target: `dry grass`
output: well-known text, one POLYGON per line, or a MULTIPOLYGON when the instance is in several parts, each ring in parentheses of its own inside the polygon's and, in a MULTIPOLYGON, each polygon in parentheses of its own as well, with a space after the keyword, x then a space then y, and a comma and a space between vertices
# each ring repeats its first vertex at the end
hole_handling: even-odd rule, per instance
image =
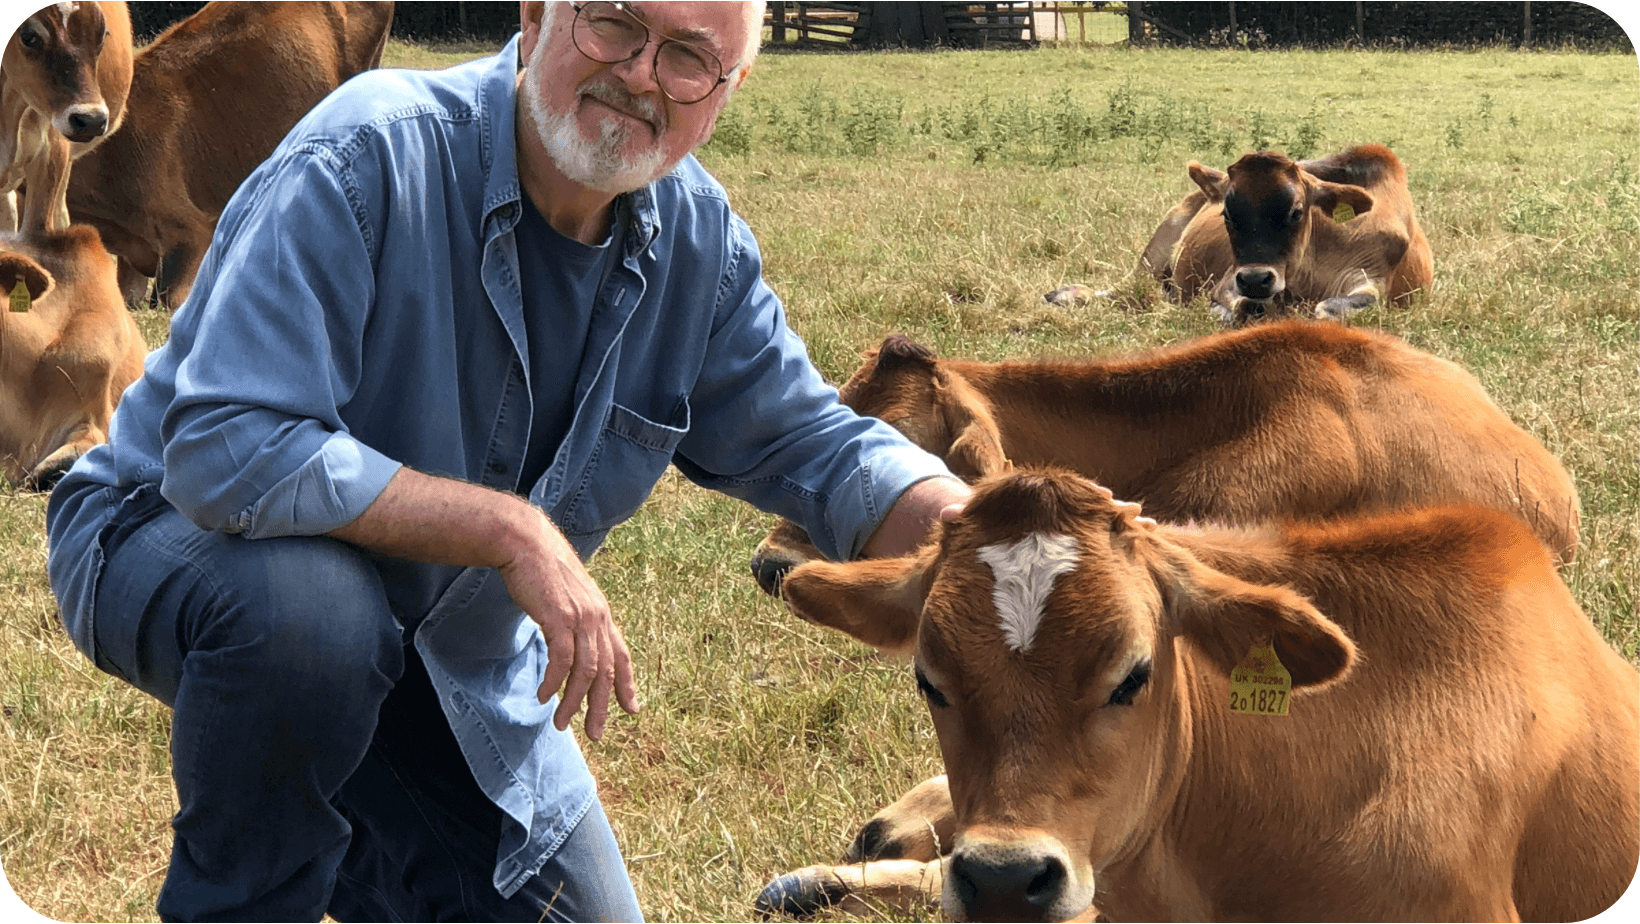
MULTIPOLYGON (((1437 262, 1437 287, 1409 310, 1368 312, 1362 319, 1473 369, 1508 413, 1567 462, 1586 504, 1582 554, 1563 574, 1591 618, 1631 661, 1637 656, 1636 551, 1640 546, 1640 401, 1635 347, 1640 338, 1640 189, 1640 81, 1633 58, 1555 53, 1210 52, 1057 49, 1028 52, 765 56, 704 155, 760 238, 768 274, 822 370, 840 379, 888 332, 904 332, 948 354, 990 359, 1139 349, 1212 331, 1202 306, 1172 307, 1129 271, 1160 214, 1188 189, 1182 165, 1193 158, 1221 167, 1262 133, 1284 147, 1309 139, 1323 152, 1367 140, 1391 143, 1406 161, 1437 262), (1133 116, 1128 133, 1069 145, 1042 121, 1067 104, 1095 121, 1126 105, 1133 116), (1124 299, 1073 309, 1050 308, 1040 295, 1068 281, 1121 290, 1124 299), (952 138, 939 130, 973 117, 974 134, 952 138)), ((656 920, 745 920, 754 893, 775 873, 838 856, 860 820, 938 768, 937 747, 905 666, 799 624, 752 586, 745 563, 768 518, 672 477, 593 562, 636 655, 645 713, 615 722, 604 743, 588 748, 647 915, 656 920)), ((168 851, 171 795, 164 708, 92 669, 58 627, 43 572, 42 497, 0 495, 0 540, 8 549, 0 619, 0 862, 25 901, 55 919, 149 920, 168 851)), ((437 67, 451 57, 395 46, 388 63, 437 67)), ((163 337, 163 315, 144 318, 151 340, 163 337)))

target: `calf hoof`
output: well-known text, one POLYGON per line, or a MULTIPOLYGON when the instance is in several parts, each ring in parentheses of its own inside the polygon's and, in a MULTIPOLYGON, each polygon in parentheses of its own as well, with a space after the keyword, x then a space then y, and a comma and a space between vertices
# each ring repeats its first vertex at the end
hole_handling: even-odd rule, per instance
POLYGON ((30 473, 20 486, 23 491, 49 493, 72 467, 78 456, 74 456, 62 459, 50 459, 30 473))
POLYGON ((761 918, 767 919, 777 914, 792 917, 810 917, 820 911, 840 904, 851 892, 850 888, 826 867, 814 866, 780 876, 766 886, 756 899, 755 908, 761 918))
POLYGON ((779 557, 758 554, 754 556, 751 562, 751 572, 759 587, 771 597, 779 598, 782 584, 785 577, 795 565, 790 561, 779 557))

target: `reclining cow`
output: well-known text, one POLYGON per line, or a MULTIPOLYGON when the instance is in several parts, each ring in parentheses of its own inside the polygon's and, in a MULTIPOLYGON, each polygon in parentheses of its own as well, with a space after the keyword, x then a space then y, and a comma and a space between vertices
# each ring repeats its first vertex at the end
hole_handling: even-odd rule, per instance
POLYGON ((1552 558, 1517 518, 1477 507, 1415 509, 1331 523, 1212 529, 1159 525, 1103 488, 1065 471, 1041 471, 982 481, 967 509, 914 558, 803 565, 785 580, 785 596, 798 616, 886 651, 911 654, 948 773, 948 787, 924 786, 919 820, 880 830, 876 845, 898 861, 805 869, 776 879, 759 898, 760 910, 805 913, 854 893, 894 903, 914 895, 939 896, 953 920, 1062 920, 1102 913, 1112 920, 1585 920, 1623 896, 1640 861, 1640 675, 1605 643, 1557 576, 1552 558), (897 832, 944 829, 941 864, 929 838, 898 844, 897 832))
MULTIPOLYGON (((1472 375, 1391 336, 1342 326, 1290 321, 1219 334, 1131 357, 1069 362, 986 363, 943 359, 902 337, 890 337, 841 388, 841 399, 859 413, 882 418, 967 479, 1004 472, 1010 464, 1053 464, 1077 470, 1169 521, 1254 522, 1278 515, 1322 519, 1367 510, 1450 502, 1471 503, 1520 515, 1559 558, 1570 561, 1576 547, 1580 517, 1577 491, 1561 463, 1495 405, 1472 375)), ((773 594, 784 571, 819 554, 797 526, 782 522, 756 550, 751 567, 762 588, 773 594)))
POLYGON ((0 234, 0 298, 9 298, 9 310, 0 311, 0 473, 12 487, 47 488, 89 448, 106 440, 110 417, 124 389, 142 373, 146 351, 143 335, 120 299, 113 262, 92 228, 76 225, 63 232, 34 235, 0 234))
POLYGON ((1221 319, 1236 326, 1258 318, 1292 315, 1339 319, 1383 301, 1402 303, 1433 282, 1433 265, 1429 244, 1416 219, 1403 164, 1387 147, 1365 144, 1326 158, 1294 162, 1279 153, 1262 151, 1245 155, 1223 173, 1192 161, 1186 168, 1199 189, 1168 213, 1145 248, 1140 264, 1185 302, 1204 292, 1221 319))
POLYGON ((125 2, 65 2, 50 4, 26 18, 6 44, 0 63, 0 231, 61 231, 69 225, 65 198, 71 162, 93 149, 121 126, 132 75, 132 32, 125 2), (17 208, 17 190, 26 183, 28 192, 20 222, 17 208))
POLYGON ((144 302, 150 277, 156 277, 154 300, 174 309, 184 300, 225 205, 235 190, 315 104, 349 77, 379 65, 392 19, 392 2, 213 3, 167 30, 136 55, 126 128, 76 165, 69 183, 67 204, 74 221, 94 225, 120 260, 120 283, 129 305, 144 302))

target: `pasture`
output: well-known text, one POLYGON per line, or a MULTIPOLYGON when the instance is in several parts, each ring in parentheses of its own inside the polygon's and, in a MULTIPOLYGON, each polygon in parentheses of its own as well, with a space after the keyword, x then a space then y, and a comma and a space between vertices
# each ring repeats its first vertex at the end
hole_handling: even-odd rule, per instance
MULTIPOLYGON (((1372 308, 1355 323, 1385 329, 1474 371, 1500 406, 1569 467, 1585 505, 1579 557, 1560 572, 1590 618, 1629 661, 1638 659, 1640 561, 1640 75, 1634 57, 1557 51, 1185 51, 1112 49, 764 56, 701 155, 759 238, 769 279, 822 371, 840 382, 887 333, 903 333, 948 355, 993 360, 1133 351, 1213 332, 1205 305, 1172 306, 1132 267, 1160 216, 1189 190, 1187 160, 1221 168, 1259 145, 1306 157, 1373 140, 1391 146, 1408 166, 1414 201, 1434 252, 1436 285, 1407 309, 1372 308), (1116 290, 1118 297, 1067 310, 1043 304, 1041 294, 1073 281, 1116 290)), ((859 822, 940 767, 932 728, 906 665, 802 624, 755 588, 746 561, 773 519, 736 502, 700 491, 673 473, 591 563, 633 650, 644 713, 615 720, 602 743, 585 748, 650 920, 746 920, 756 893, 774 874, 840 857, 859 822)), ((44 571, 43 496, 4 491, 0 506, 0 861, 13 889, 41 915, 71 920, 151 920, 170 848, 167 710, 82 659, 59 625, 44 571)), ((384 64, 440 67, 464 56, 390 44, 384 64)), ((145 311, 139 319, 152 345, 164 340, 166 315, 145 311)))

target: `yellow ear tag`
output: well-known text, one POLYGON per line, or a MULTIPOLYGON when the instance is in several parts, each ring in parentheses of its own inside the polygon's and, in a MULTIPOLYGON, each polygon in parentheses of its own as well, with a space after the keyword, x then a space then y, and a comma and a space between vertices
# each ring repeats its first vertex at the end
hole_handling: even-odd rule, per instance
POLYGON ((1335 207, 1332 214, 1333 220, 1338 223, 1345 223, 1355 218, 1356 214, 1352 207, 1346 202, 1338 202, 1335 207))
POLYGON ((10 294, 10 311, 15 312, 29 312, 32 301, 31 296, 24 281, 19 279, 10 294))
POLYGON ((1253 646, 1246 657, 1230 672, 1230 712, 1241 714, 1287 716, 1292 685, 1290 673, 1281 665, 1271 645, 1253 646))

